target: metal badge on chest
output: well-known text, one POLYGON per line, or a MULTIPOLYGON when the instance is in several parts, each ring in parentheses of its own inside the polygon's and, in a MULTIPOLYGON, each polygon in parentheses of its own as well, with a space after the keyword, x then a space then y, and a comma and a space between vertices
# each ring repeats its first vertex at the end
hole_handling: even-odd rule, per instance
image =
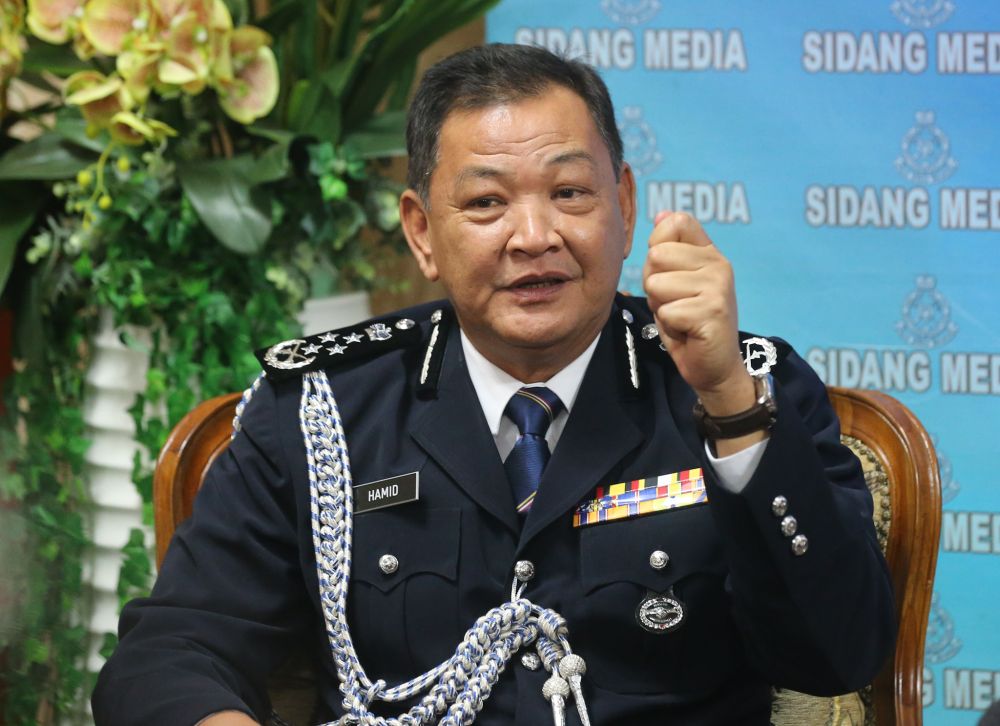
MULTIPOLYGON (((685 619, 685 605, 674 593, 672 586, 664 594, 648 590, 636 609, 635 614, 637 623, 645 630, 654 634, 664 634, 674 631, 682 625, 685 619)), ((649 565, 655 570, 663 570, 669 565, 670 559, 668 554, 661 550, 654 550, 649 557, 649 565)))
POLYGON ((666 593, 656 593, 649 590, 636 608, 636 620, 643 629, 654 634, 666 634, 679 628, 683 623, 686 616, 684 604, 674 595, 672 586, 666 593))

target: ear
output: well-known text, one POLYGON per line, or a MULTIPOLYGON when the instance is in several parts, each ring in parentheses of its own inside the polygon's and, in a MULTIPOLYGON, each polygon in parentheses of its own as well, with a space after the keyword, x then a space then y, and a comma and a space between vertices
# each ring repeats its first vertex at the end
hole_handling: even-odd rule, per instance
POLYGON ((631 250, 637 211, 636 196, 636 185, 634 176, 629 164, 623 162, 617 187, 619 205, 624 224, 626 237, 625 242, 624 257, 628 256, 631 250))
POLYGON ((439 278, 438 270, 433 258, 433 252, 430 237, 428 213, 419 195, 413 189, 406 189, 400 197, 399 206, 401 225, 409 247, 419 266, 421 271, 428 280, 435 281, 439 278))

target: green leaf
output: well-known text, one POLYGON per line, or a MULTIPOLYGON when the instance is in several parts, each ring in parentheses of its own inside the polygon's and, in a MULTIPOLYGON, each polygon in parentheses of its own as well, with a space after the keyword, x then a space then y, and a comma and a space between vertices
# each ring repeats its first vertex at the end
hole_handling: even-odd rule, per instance
POLYGON ((406 154, 405 130, 406 126, 406 115, 404 111, 390 111, 375 117, 356 131, 344 137, 344 144, 353 147, 363 158, 372 158, 398 156, 402 156, 406 154))
POLYGON ((14 309, 18 310, 18 319, 15 328, 15 353, 17 357, 26 360, 26 369, 37 371, 45 370, 48 348, 45 320, 43 316, 45 299, 42 275, 32 275, 26 288, 22 293, 23 297, 15 302, 14 309))
POLYGON ((110 658, 118 643, 118 639, 115 633, 104 633, 102 637, 102 643, 100 647, 99 653, 104 660, 110 658))
POLYGON ((47 133, 31 141, 14 147, 0 159, 0 180, 58 180, 72 178, 77 172, 96 161, 99 155, 67 141, 55 134, 47 133))
POLYGON ((248 0, 225 0, 225 4, 229 11, 233 21, 233 26, 239 26, 247 23, 250 11, 248 0))
POLYGON ((346 99, 343 123, 345 129, 352 130, 365 122, 373 113, 391 85, 406 72, 408 62, 443 35, 477 18, 499 0, 439 0, 433 3, 421 3, 414 0, 405 0, 391 18, 372 31, 361 48, 355 55, 349 78, 345 84, 342 98, 346 99))
POLYGON ((405 110, 408 104, 409 96, 409 92, 412 86, 416 73, 416 58, 406 65, 405 65, 398 78, 391 94, 387 100, 386 110, 390 111, 401 111, 405 110))
POLYGON ((38 664, 43 664, 48 660, 49 654, 49 646, 42 641, 36 638, 29 638, 24 644, 24 649, 27 660, 31 663, 38 664))
POLYGON ((250 173, 249 179, 253 185, 275 181, 287 176, 290 166, 288 153, 291 140, 290 136, 289 141, 275 144, 264 151, 257 159, 250 173))
POLYGON ((25 233, 32 225, 45 196, 36 185, 28 185, 7 183, 0 185, 0 294, 4 289, 12 268, 19 242, 25 233))
MULTIPOLYGON (((336 22, 329 32, 330 44, 327 50, 326 64, 350 58, 353 54, 361 30, 365 12, 368 8, 369 3, 361 1, 340 3, 335 15, 336 22)), ((385 2, 382 7, 386 7, 385 2)))
POLYGON ((86 132, 87 122, 75 111, 71 113, 60 113, 53 128, 53 132, 72 144, 95 152, 99 154, 105 149, 109 141, 108 134, 104 132, 92 138, 86 132))
POLYGON ((261 204, 257 196, 251 193, 252 182, 247 178, 255 163, 252 157, 243 156, 232 159, 190 162, 177 167, 182 188, 201 219, 217 239, 227 248, 240 254, 251 255, 260 252, 272 232, 268 204, 261 204))
POLYGON ((274 127, 263 124, 254 124, 245 128, 249 134, 270 140, 278 144, 283 144, 290 145, 296 137, 295 133, 284 128, 274 127))
POLYGON ((301 135, 312 136, 335 143, 339 141, 341 130, 341 104, 336 100, 335 95, 321 78, 313 81, 303 79, 296 83, 292 90, 289 102, 288 126, 301 135))
POLYGON ((300 132, 308 120, 316 111, 322 92, 322 84, 304 78, 296 81, 290 91, 288 105, 288 125, 293 131, 300 132))
POLYGON ((0 480, 0 494, 4 499, 18 501, 24 498, 27 491, 23 476, 12 471, 5 474, 0 480))
POLYGON ((89 62, 79 59, 74 52, 71 44, 55 45, 29 37, 29 44, 23 60, 23 70, 31 72, 45 72, 59 76, 68 76, 78 71, 89 69, 93 67, 89 62))
POLYGON ((318 3, 306 1, 300 3, 295 24, 290 29, 290 37, 286 38, 285 48, 289 50, 288 58, 298 77, 307 77, 317 69, 316 49, 317 25, 320 21, 318 11, 318 3))
POLYGON ((270 13, 259 21, 255 24, 275 37, 279 36, 295 23, 299 16, 303 0, 282 0, 271 4, 270 13))

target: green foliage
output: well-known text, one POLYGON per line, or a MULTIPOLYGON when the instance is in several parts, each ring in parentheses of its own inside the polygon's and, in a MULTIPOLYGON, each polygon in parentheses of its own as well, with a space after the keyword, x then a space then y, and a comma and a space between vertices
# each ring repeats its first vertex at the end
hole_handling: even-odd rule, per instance
MULTIPOLYGON (((0 420, 0 504, 14 505, 23 522, 24 584, 15 603, 20 636, 6 644, 6 700, 0 721, 17 724, 62 719, 80 711, 94 680, 83 666, 88 645, 81 582, 82 561, 91 545, 84 525, 92 508, 85 489, 87 431, 83 415, 92 339, 105 315, 120 329, 123 342, 150 354, 146 386, 130 410, 142 451, 134 458, 133 477, 151 522, 151 467, 170 429, 201 399, 246 387, 259 370, 253 349, 298 333, 295 318, 312 287, 367 288, 379 283, 375 261, 384 248, 399 248, 398 184, 384 177, 385 158, 404 153, 404 106, 420 51, 448 31, 484 12, 496 0, 274 0, 265 14, 255 17, 259 2, 225 0, 237 24, 255 24, 272 34, 281 76, 279 103, 270 115, 245 127, 220 112, 215 91, 150 98, 141 110, 180 132, 154 146, 124 146, 81 118, 79 107, 64 107, 58 95, 44 96, 31 108, 14 112, 0 98, 0 303, 15 310, 15 373, 2 392, 7 409, 0 420), (27 143, 6 135, 16 121, 33 125, 40 133, 27 143)), ((51 92, 53 77, 89 69, 107 73, 115 63, 99 56, 83 62, 67 47, 29 40, 21 80, 51 92)), ((122 602, 148 591, 151 573, 149 544, 137 528, 125 546, 117 593, 122 602)), ((115 636, 107 633, 100 646, 105 656, 114 648, 115 636)))
POLYGON ((34 222, 40 203, 37 187, 9 183, 0 183, 0 291, 4 288, 14 262, 15 253, 21 238, 34 222))

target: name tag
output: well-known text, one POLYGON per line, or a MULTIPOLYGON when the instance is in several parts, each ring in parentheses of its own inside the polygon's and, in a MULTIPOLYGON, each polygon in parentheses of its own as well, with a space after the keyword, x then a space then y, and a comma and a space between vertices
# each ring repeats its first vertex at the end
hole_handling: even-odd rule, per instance
POLYGON ((419 471, 401 475, 369 483, 354 486, 353 490, 354 502, 354 512, 357 514, 419 500, 419 471))
POLYGON ((630 518, 652 513, 706 503, 708 499, 701 467, 679 472, 621 483, 613 484, 608 487, 597 487, 595 498, 581 503, 573 513, 573 527, 580 527, 614 520, 630 518))

